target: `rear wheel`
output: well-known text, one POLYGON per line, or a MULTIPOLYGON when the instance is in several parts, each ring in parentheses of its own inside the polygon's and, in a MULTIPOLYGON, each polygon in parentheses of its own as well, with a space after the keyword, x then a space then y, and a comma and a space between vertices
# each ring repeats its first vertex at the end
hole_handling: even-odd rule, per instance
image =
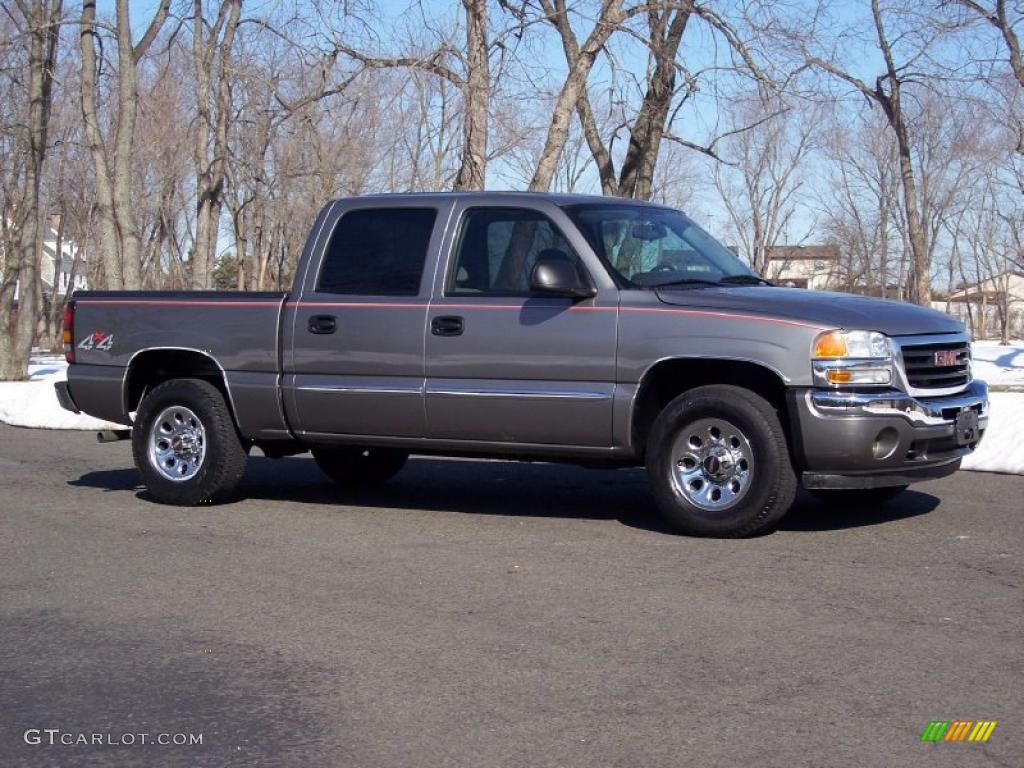
POLYGON ((868 507, 886 503, 894 499, 904 492, 910 486, 904 485, 886 487, 859 489, 812 489, 808 492, 820 501, 830 504, 846 507, 868 507))
POLYGON ((403 468, 408 458, 407 452, 386 449, 350 447, 312 448, 313 456, 320 469, 332 479, 340 484, 349 486, 378 484, 388 481, 403 468))
POLYGON ((652 490, 664 517, 682 532, 694 535, 737 537, 754 535, 771 529, 787 512, 795 496, 796 480, 789 458, 785 434, 774 409, 765 399, 743 388, 724 385, 698 387, 672 400, 656 419, 647 444, 647 467, 652 490))
POLYGON ((220 391, 207 381, 196 379, 176 379, 162 383, 148 393, 138 408, 132 434, 132 446, 135 463, 143 482, 156 500, 162 503, 186 506, 222 501, 235 487, 244 473, 247 455, 238 435, 231 413, 220 391))

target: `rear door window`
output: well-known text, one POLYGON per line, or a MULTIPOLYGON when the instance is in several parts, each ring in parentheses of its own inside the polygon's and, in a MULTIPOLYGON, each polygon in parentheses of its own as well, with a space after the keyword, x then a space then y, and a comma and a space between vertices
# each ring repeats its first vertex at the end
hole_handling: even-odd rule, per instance
POLYGON ((416 296, 419 292, 424 266, 437 214, 435 208, 378 208, 354 210, 344 214, 335 227, 327 247, 317 285, 318 292, 352 295, 398 296, 416 296))

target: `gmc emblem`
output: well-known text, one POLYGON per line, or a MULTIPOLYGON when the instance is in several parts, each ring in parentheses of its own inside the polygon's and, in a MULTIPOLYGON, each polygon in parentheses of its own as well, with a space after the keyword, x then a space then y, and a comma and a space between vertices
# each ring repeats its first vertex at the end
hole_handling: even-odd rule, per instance
POLYGON ((934 353, 934 365, 937 367, 944 367, 959 365, 959 350, 939 350, 934 353))

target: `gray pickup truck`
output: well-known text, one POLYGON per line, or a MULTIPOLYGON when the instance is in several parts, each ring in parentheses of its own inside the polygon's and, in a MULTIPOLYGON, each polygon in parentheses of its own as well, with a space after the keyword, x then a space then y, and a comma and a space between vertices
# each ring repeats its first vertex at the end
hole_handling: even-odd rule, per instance
POLYGON ((319 213, 298 262, 292 292, 77 292, 64 318, 69 380, 56 386, 63 407, 129 426, 135 464, 155 500, 187 506, 222 499, 236 487, 253 445, 272 458, 309 451, 326 474, 343 484, 383 482, 399 471, 410 453, 569 462, 613 468, 645 465, 658 507, 679 531, 698 535, 747 536, 769 529, 785 514, 799 485, 826 499, 875 503, 891 498, 912 483, 953 473, 982 437, 988 418, 987 387, 971 375, 969 338, 962 324, 939 312, 897 302, 774 286, 757 276, 683 213, 654 204, 598 197, 516 193, 375 195, 332 201, 319 213))

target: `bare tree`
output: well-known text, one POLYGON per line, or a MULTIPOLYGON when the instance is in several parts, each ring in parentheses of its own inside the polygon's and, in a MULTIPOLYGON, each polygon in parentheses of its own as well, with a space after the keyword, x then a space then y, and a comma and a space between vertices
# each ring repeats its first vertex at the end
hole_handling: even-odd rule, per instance
MULTIPOLYGON (((622 0, 602 0, 599 12, 592 31, 583 43, 572 50, 566 44, 566 51, 569 65, 566 77, 553 108, 545 141, 536 165, 536 169, 529 185, 530 191, 544 191, 549 188, 557 170, 559 161, 569 135, 570 121, 581 99, 585 96, 587 79, 598 56, 617 27, 628 18, 639 13, 641 9, 636 7, 624 12, 622 0)), ((561 11, 564 16, 564 4, 561 11)))
POLYGON ((1013 254, 1019 253, 1024 241, 1020 215, 1009 216, 1003 210, 995 185, 989 179, 980 188, 982 205, 979 210, 973 211, 967 216, 967 233, 972 252, 970 260, 974 275, 971 281, 975 287, 966 291, 966 299, 977 311, 973 331, 983 338, 997 335, 1002 343, 1008 343, 1011 320, 1011 295, 1009 291, 1012 274, 1011 262, 1013 254))
POLYGON ((462 0, 466 22, 466 76, 463 91, 465 100, 464 137, 461 161, 454 189, 459 190, 484 189, 487 162, 488 120, 491 87, 487 30, 487 0, 462 0))
POLYGON ((833 117, 827 137, 822 143, 823 156, 831 172, 830 183, 823 193, 821 202, 825 234, 840 246, 840 258, 836 278, 844 290, 890 296, 890 286, 894 284, 892 243, 898 236, 897 211, 900 204, 895 142, 884 118, 871 109, 866 115, 852 115, 841 108, 833 117))
POLYGON ((1011 289, 1021 267, 1021 255, 1024 251, 1024 212, 1019 181, 1019 169, 1015 161, 1016 132, 1004 125, 989 125, 980 130, 966 131, 970 142, 952 149, 953 169, 966 162, 970 169, 961 174, 950 173, 949 185, 956 188, 952 203, 940 220, 950 239, 948 272, 951 291, 956 289, 972 333, 980 338, 998 336, 1003 343, 1022 331, 1020 311, 1015 309, 1011 289), (957 155, 964 155, 966 159, 956 162, 957 155))
POLYGON ((996 0, 992 2, 985 2, 981 0, 946 0, 963 7, 975 14, 996 29, 1006 45, 1009 64, 1014 76, 1019 84, 1024 88, 1024 57, 1022 57, 1021 46, 1016 27, 1020 20, 1020 10, 1018 5, 1014 4, 1008 10, 1006 0, 996 0))
POLYGON ((933 90, 923 92, 918 100, 918 109, 911 127, 919 177, 922 220, 930 263, 941 264, 943 252, 950 249, 943 236, 948 230, 945 223, 954 216, 957 209, 975 204, 974 196, 977 191, 975 180, 993 173, 998 174, 1000 161, 1012 156, 1012 149, 989 127, 980 127, 972 122, 978 111, 975 101, 943 97, 933 90))
MULTIPOLYGON (((989 279, 995 267, 1023 268, 1022 249, 1012 245, 1024 201, 1024 161, 1017 33, 1021 11, 1003 0, 939 0, 923 9, 889 0, 842 6, 813 0, 797 4, 700 2, 693 0, 460 0, 458 4, 417 3, 385 24, 394 7, 364 1, 245 4, 240 0, 180 0, 181 20, 171 15, 169 0, 138 8, 128 0, 86 1, 61 23, 79 35, 58 46, 45 165, 35 165, 29 141, 30 38, 23 9, 51 6, 56 0, 0 0, 0 189, 3 193, 1 327, 10 330, 15 286, 40 339, 53 339, 65 295, 53 284, 43 292, 38 258, 26 258, 33 216, 61 212, 58 238, 89 254, 89 261, 65 254, 96 288, 277 287, 290 278, 308 226, 326 198, 380 191, 483 188, 486 183, 539 190, 591 191, 690 206, 717 218, 760 271, 773 244, 811 236, 841 245, 841 287, 883 294, 897 283, 904 296, 926 301, 930 285, 989 279), (836 126, 808 115, 803 103, 835 102, 836 126), (995 63, 978 54, 977 40, 999 51, 995 63), (232 246, 217 254, 221 226, 232 246), (128 11, 145 25, 133 35, 128 11), (545 51, 558 45, 558 67, 545 51)), ((993 296, 985 297, 987 313, 997 312, 993 296)))
POLYGON ((811 148, 818 120, 809 112, 795 112, 776 99, 765 99, 761 93, 745 99, 737 99, 734 121, 739 125, 755 127, 733 133, 722 145, 735 165, 715 164, 714 174, 715 184, 726 208, 741 247, 756 272, 766 276, 771 249, 786 237, 797 208, 797 196, 803 184, 799 170, 811 148))
POLYGON ((192 287, 198 289, 210 288, 210 273, 214 260, 219 224, 223 206, 229 119, 232 111, 230 86, 232 49, 241 14, 242 0, 222 0, 212 25, 205 20, 202 0, 194 0, 192 50, 196 80, 197 112, 193 151, 196 174, 196 235, 192 255, 192 287))
POLYGON ((910 288, 908 298, 918 304, 929 305, 931 300, 931 265, 920 205, 919 180, 915 167, 909 115, 905 101, 908 87, 912 85, 917 77, 915 69, 925 58, 932 46, 950 30, 949 26, 939 23, 929 15, 913 11, 883 11, 879 0, 871 0, 871 24, 876 46, 883 60, 883 70, 871 85, 833 57, 828 59, 808 54, 805 63, 853 87, 867 100, 881 109, 895 138, 901 183, 903 209, 911 258, 910 288), (904 59, 898 63, 892 39, 912 49, 904 59), (898 17, 905 22, 893 38, 886 15, 898 17))
POLYGON ((86 136, 94 164, 99 242, 108 287, 134 289, 141 287, 141 239, 134 208, 135 203, 132 167, 138 109, 138 70, 140 62, 152 46, 168 16, 170 0, 161 0, 145 32, 137 44, 133 42, 128 0, 116 0, 116 24, 111 31, 115 37, 117 55, 116 88, 116 125, 104 136, 98 102, 100 68, 103 64, 101 30, 110 28, 96 20, 96 0, 84 0, 81 21, 81 107, 86 136))
POLYGON ((356 50, 343 43, 336 43, 334 53, 343 53, 368 69, 409 68, 429 73, 445 80, 459 91, 463 99, 461 160, 454 184, 454 190, 477 190, 484 189, 488 159, 488 132, 492 87, 490 56, 494 43, 489 39, 487 0, 461 0, 464 19, 466 40, 465 51, 459 51, 446 39, 436 49, 424 56, 375 57, 356 50), (453 60, 462 72, 452 66, 453 60))
MULTIPOLYGON (((583 87, 574 106, 596 166, 603 194, 646 199, 651 198, 657 165, 663 141, 667 140, 717 159, 713 142, 703 146, 671 132, 672 116, 679 106, 680 79, 682 83, 683 100, 698 88, 696 78, 678 60, 683 39, 691 19, 697 18, 725 41, 727 49, 737 57, 745 71, 764 85, 769 85, 768 79, 733 25, 712 7, 688 1, 655 0, 621 12, 620 26, 637 14, 646 18, 645 35, 627 30, 644 43, 650 59, 642 88, 643 94, 633 116, 623 121, 623 127, 628 126, 626 149, 618 172, 611 146, 620 127, 616 124, 607 140, 596 117, 589 93, 583 87)), ((576 67, 581 55, 581 48, 569 18, 569 10, 564 0, 541 0, 541 6, 549 23, 558 31, 570 72, 576 67)))
MULTIPOLYGON (((1024 63, 1017 28, 1022 19, 1019 3, 1008 4, 1005 0, 943 0, 943 2, 959 6, 990 29, 994 29, 1005 46, 1009 72, 991 72, 987 66, 977 79, 992 95, 980 105, 983 112, 987 112, 995 121, 1012 124, 1015 135, 1014 153, 1024 158, 1024 118, 1020 111, 1021 101, 1024 96, 1024 63)), ((987 64, 987 59, 981 60, 987 64)))
MULTIPOLYGON (((14 214, 17 237, 5 237, 5 245, 16 246, 17 258, 5 252, 5 262, 17 264, 18 305, 17 320, 11 329, 13 296, 3 295, 3 322, 0 326, 0 379, 24 378, 36 331, 37 311, 40 299, 39 276, 45 213, 41 206, 43 179, 48 152, 48 141, 53 82, 63 0, 16 0, 14 4, 20 33, 28 51, 25 78, 25 108, 20 151, 24 152, 23 181, 24 193, 14 214)), ((5 265, 5 283, 14 271, 5 265)), ((3 210, 6 230, 8 211, 3 210)))
POLYGON ((194 157, 183 150, 192 138, 191 127, 181 116, 190 114, 195 108, 190 62, 185 51, 176 47, 171 49, 158 70, 148 72, 141 89, 145 96, 140 99, 140 122, 136 142, 145 150, 136 153, 133 171, 136 178, 136 213, 142 240, 142 284, 148 288, 187 288, 191 285, 186 258, 190 251, 184 233, 193 224, 194 157))

